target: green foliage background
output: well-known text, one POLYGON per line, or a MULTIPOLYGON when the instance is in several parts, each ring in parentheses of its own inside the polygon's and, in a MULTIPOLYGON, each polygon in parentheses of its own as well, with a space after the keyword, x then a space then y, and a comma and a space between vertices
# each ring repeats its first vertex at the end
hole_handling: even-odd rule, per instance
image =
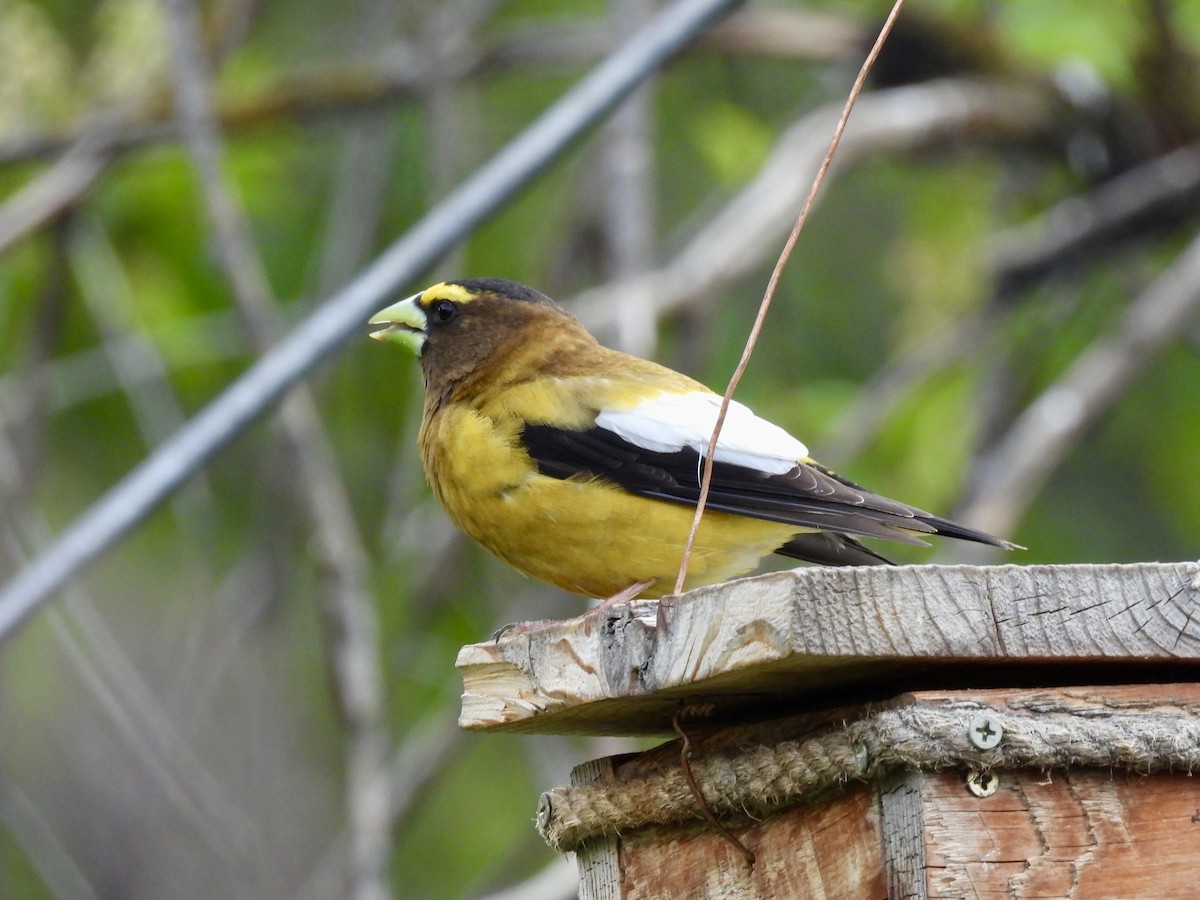
MULTIPOLYGON (((331 896, 344 892, 347 729, 330 669, 325 572, 277 420, 259 423, 0 652, 0 892, 7 896, 331 896)), ((1200 2, 930 1, 905 14, 927 44, 896 63, 898 81, 934 74, 1046 85, 1072 77, 1102 98, 1103 121, 1065 120, 1060 135, 999 144, 966 136, 924 153, 878 152, 835 174, 790 263, 739 399, 803 437, 816 456, 873 489, 948 514, 971 494, 974 464, 1031 401, 1103 335, 1194 237, 1197 202, 997 301, 990 260, 999 235, 1196 137, 1200 116, 1177 112, 1199 95, 1200 2), (846 457, 848 417, 866 388, 968 320, 987 321, 986 334, 916 380, 846 457)), ((494 2, 452 21, 472 4, 220 0, 203 7, 226 143, 225 173, 244 207, 283 319, 294 323, 556 98, 595 60, 613 10, 605 3, 494 2), (424 66, 422 90, 372 89, 373 77, 399 64, 424 66), (364 144, 371 165, 346 165, 348 146, 364 144), (456 72, 476 52, 494 61, 456 72)), ((252 362, 255 347, 232 299, 187 149, 170 136, 128 146, 71 202, 0 255, 0 577, 2 581, 252 362)), ((413 360, 364 338, 312 376, 312 387, 368 564, 398 794, 387 883, 398 897, 471 897, 524 880, 553 860, 530 826, 538 791, 565 781, 571 765, 613 749, 581 740, 457 734, 455 651, 511 620, 576 615, 581 601, 529 582, 457 538, 425 490, 414 450, 420 376, 413 360)), ((1194 320, 1078 441, 1035 497, 1021 498, 1018 564, 1195 559, 1200 531, 1200 357, 1194 320)), ((644 265, 664 264, 757 173, 782 131, 810 110, 843 99, 862 51, 808 57, 751 46, 689 50, 650 89, 646 182, 654 217, 644 265)), ((11 0, 0 8, 0 197, 11 207, 103 109, 133 126, 169 121, 172 80, 162 7, 153 0, 11 0)), ((529 282, 563 299, 618 277, 604 168, 612 131, 598 130, 426 278, 493 275, 529 282)), ((682 311, 656 318, 656 357, 720 388, 734 367, 783 235, 742 278, 719 284, 682 311)), ((869 34, 886 11, 882 3, 749 4, 869 34)), ((929 561, 931 553, 899 548, 902 561, 929 561)))

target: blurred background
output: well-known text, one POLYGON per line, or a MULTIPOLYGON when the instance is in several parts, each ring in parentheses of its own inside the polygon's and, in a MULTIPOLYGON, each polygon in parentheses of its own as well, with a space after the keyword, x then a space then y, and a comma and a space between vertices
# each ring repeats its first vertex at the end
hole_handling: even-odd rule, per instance
MULTIPOLYGON (((365 338, 350 343, 0 649, 0 893, 7 897, 485 897, 574 897, 573 869, 542 845, 531 824, 539 791, 566 781, 571 765, 624 746, 581 739, 460 734, 455 651, 509 621, 579 614, 584 601, 524 579, 458 536, 427 493, 415 449, 421 379, 413 358, 365 338)), ((791 260, 738 398, 801 437, 819 459, 876 490, 1028 545, 1015 564, 1196 559, 1200 554, 1200 243, 1200 1, 932 0, 910 4, 862 99, 829 182, 791 260)), ((6 581, 109 487, 659 8, 646 0, 351 0, 8 0, 0 4, 0 581, 6 581)), ((751 2, 701 39, 418 283, 484 274, 524 281, 566 302, 608 343, 667 363, 722 389, 736 363, 768 278, 886 4, 751 2)), ((1000 561, 964 548, 887 548, 902 562, 1000 561)))

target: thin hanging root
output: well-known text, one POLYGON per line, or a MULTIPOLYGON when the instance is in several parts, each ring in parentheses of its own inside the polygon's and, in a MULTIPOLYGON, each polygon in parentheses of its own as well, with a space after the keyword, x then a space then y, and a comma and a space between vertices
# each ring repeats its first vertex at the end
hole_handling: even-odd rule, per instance
POLYGON ((700 811, 711 827, 738 850, 745 860, 748 868, 753 869, 756 860, 755 854, 731 832, 719 822, 702 793, 695 779, 690 766, 691 746, 690 738, 682 726, 681 720, 690 708, 682 704, 672 717, 672 727, 681 740, 680 759, 681 768, 690 791, 696 800, 700 811))

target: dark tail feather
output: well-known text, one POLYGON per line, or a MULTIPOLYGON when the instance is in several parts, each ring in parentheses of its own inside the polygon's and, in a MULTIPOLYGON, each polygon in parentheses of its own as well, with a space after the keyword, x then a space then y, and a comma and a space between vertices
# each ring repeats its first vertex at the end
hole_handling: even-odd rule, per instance
POLYGON ((1009 550, 1026 549, 1020 545, 1003 540, 985 532, 962 525, 949 520, 926 514, 919 514, 917 518, 934 529, 938 535, 976 542, 1009 550))
POLYGON ((837 566, 856 565, 892 565, 891 561, 849 536, 835 532, 821 531, 797 535, 774 553, 792 558, 821 565, 837 566))
MULTIPOLYGON (((817 564, 834 566, 857 565, 894 565, 891 561, 848 535, 831 531, 818 531, 797 535, 774 552, 780 555, 817 564)), ((1020 545, 997 538, 992 535, 929 514, 921 514, 914 517, 931 528, 939 535, 990 545, 1009 550, 1025 548, 1020 545)), ((924 541, 914 541, 924 545, 924 541)))

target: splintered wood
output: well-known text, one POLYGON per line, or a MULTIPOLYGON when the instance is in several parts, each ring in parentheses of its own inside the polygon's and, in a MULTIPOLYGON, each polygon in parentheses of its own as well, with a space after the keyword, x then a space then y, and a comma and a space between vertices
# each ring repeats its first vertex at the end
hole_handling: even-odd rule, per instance
POLYGON ((796 569, 703 588, 671 600, 623 605, 562 622, 540 623, 461 650, 457 663, 465 681, 460 725, 469 729, 559 733, 628 734, 669 733, 671 717, 683 702, 709 706, 714 722, 778 715, 787 710, 887 697, 901 689, 1019 684, 1063 684, 1102 681, 1179 681, 1200 679, 1200 595, 1194 563, 1002 567, 942 566, 796 569))

